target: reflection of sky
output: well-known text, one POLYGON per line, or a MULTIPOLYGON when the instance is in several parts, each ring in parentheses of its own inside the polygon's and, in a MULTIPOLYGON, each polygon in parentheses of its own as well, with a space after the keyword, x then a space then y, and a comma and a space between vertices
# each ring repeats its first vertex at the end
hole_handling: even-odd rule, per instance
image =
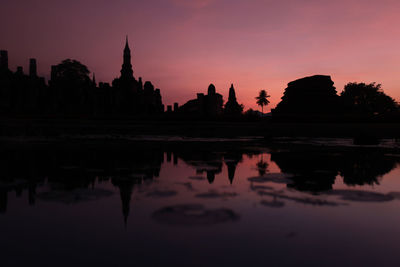
POLYGON ((399 2, 394 0, 345 0, 327 1, 315 0, 251 1, 227 0, 139 0, 135 1, 77 0, 66 1, 52 0, 33 1, 29 0, 2 0, 0 12, 0 24, 5 26, 0 28, 0 48, 10 50, 10 66, 23 65, 26 69, 29 57, 37 57, 40 75, 49 75, 50 66, 65 58, 72 57, 84 62, 95 73, 99 81, 109 82, 119 74, 124 38, 128 33, 133 49, 133 62, 135 74, 153 82, 162 89, 162 94, 166 104, 170 104, 174 101, 182 102, 195 97, 196 92, 205 91, 209 83, 213 82, 226 99, 230 83, 235 83, 238 99, 248 107, 255 108, 254 99, 259 89, 267 89, 272 96, 272 107, 278 102, 287 83, 295 79, 313 74, 331 74, 339 91, 350 81, 380 82, 388 93, 399 100, 400 94, 398 77, 400 57, 399 2))
MULTIPOLYGON (((233 184, 229 183, 226 164, 211 186, 206 179, 188 179, 194 176, 198 177, 206 175, 196 173, 195 169, 179 159, 178 165, 168 162, 163 163, 159 178, 134 188, 131 201, 127 228, 124 230, 119 190, 108 182, 95 185, 95 190, 115 192, 91 200, 73 203, 43 201, 39 198, 35 206, 28 207, 25 192, 22 198, 17 198, 10 192, 8 212, 0 216, 0 229, 3 229, 1 249, 4 253, 6 262, 10 259, 15 262, 61 260, 60 266, 67 266, 76 261, 98 265, 118 264, 122 262, 154 266, 160 264, 196 261, 200 266, 212 262, 216 265, 250 266, 268 263, 274 265, 307 262, 316 266, 323 261, 325 265, 339 266, 344 261, 350 265, 380 265, 383 255, 389 264, 398 260, 398 253, 391 253, 398 248, 400 228, 398 224, 400 217, 398 211, 400 200, 379 202, 346 201, 335 195, 303 193, 287 189, 284 183, 252 183, 253 186, 265 186, 265 191, 285 196, 276 200, 285 204, 279 208, 262 205, 261 201, 274 201, 273 197, 259 194, 252 189, 248 178, 259 176, 255 165, 262 157, 268 164, 269 173, 275 173, 280 170, 270 159, 269 153, 250 158, 245 155, 237 167, 233 184), (167 216, 164 208, 195 204, 203 206, 189 211, 190 219, 182 219, 182 215, 167 216), (296 199, 317 199, 341 203, 337 206, 323 205, 313 205, 296 201, 296 199), (222 197, 199 198, 195 195, 216 191, 222 197), (226 211, 231 211, 239 217, 226 218, 226 211), (160 192, 176 192, 176 194, 160 194, 160 192), (30 257, 16 257, 22 253, 30 257), (186 183, 191 183, 190 189, 186 183)), ((343 184, 341 177, 337 178, 333 189, 360 190, 387 193, 400 190, 398 178, 400 170, 397 168, 380 179, 380 185, 350 187, 343 184)), ((38 190, 38 195, 50 189, 43 187, 38 190)))

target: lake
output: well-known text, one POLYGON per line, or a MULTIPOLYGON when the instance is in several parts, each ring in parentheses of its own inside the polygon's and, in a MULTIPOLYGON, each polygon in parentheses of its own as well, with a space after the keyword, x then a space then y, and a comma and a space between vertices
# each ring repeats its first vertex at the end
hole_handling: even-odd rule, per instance
POLYGON ((218 140, 210 143, 206 140, 172 141, 149 140, 114 143, 102 142, 72 142, 68 144, 41 144, 19 143, 0 148, 0 202, 1 266, 300 266, 399 266, 400 224, 400 152, 383 146, 355 146, 345 142, 315 142, 311 143, 282 141, 273 144, 243 140, 234 141, 218 140))

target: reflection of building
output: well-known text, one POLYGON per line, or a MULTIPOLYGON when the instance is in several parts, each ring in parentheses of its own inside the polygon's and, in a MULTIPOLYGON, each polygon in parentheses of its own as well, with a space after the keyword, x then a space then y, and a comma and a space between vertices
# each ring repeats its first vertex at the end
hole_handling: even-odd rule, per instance
POLYGON ((221 173, 223 164, 222 157, 222 153, 211 153, 204 151, 197 151, 194 154, 193 151, 184 149, 186 150, 177 150, 174 152, 177 156, 177 157, 182 159, 185 163, 195 168, 197 174, 201 174, 206 173, 206 177, 210 184, 214 182, 215 178, 215 175, 221 173))
POLYGON ((238 163, 242 161, 242 153, 227 153, 224 157, 224 161, 227 167, 228 173, 228 178, 231 184, 232 184, 234 179, 236 168, 238 164, 238 163))
POLYGON ((271 160, 277 164, 283 173, 287 173, 293 175, 292 180, 294 181, 288 184, 287 186, 300 191, 312 191, 319 192, 317 191, 331 190, 338 173, 338 168, 336 156, 329 153, 309 153, 294 151, 288 152, 271 153, 271 160))
POLYGON ((130 211, 130 206, 131 196, 133 192, 134 186, 134 185, 138 182, 133 179, 125 178, 112 178, 112 184, 117 187, 119 188, 121 201, 122 205, 122 211, 125 225, 127 225, 127 222, 130 211))
POLYGON ((13 149, 0 149, 0 168, 2 172, 0 179, 0 212, 6 212, 8 192, 15 191, 19 197, 23 191, 27 190, 29 204, 34 206, 36 197, 42 200, 64 203, 71 198, 76 203, 85 198, 75 199, 78 191, 80 195, 94 190, 86 190, 81 189, 92 189, 97 182, 110 181, 119 189, 122 203, 122 210, 125 222, 129 214, 129 207, 132 193, 135 185, 141 183, 145 180, 150 181, 159 176, 160 171, 163 160, 163 150, 155 146, 151 148, 139 145, 137 146, 129 146, 125 148, 115 147, 110 148, 106 147, 102 148, 77 147, 73 148, 61 147, 54 149, 48 147, 32 150, 28 147, 13 149), (50 194, 36 193, 36 188, 46 185, 50 194))
POLYGON ((197 153, 193 153, 192 151, 178 150, 174 153, 176 153, 177 157, 181 158, 185 163, 195 168, 197 174, 201 174, 205 173, 208 181, 211 185, 215 180, 215 176, 222 172, 223 163, 225 163, 227 167, 228 175, 228 179, 232 185, 234 178, 237 165, 242 159, 242 152, 215 152, 213 153, 197 151, 197 153))
MULTIPOLYGON (((227 168, 227 177, 220 177, 226 185, 228 180, 232 183, 237 175, 237 166, 241 162, 243 154, 256 154, 261 152, 227 145, 204 143, 200 144, 144 143, 138 143, 121 146, 83 146, 69 147, 60 145, 55 148, 47 146, 40 147, 32 150, 30 146, 14 148, 1 147, 0 152, 0 168, 2 172, 0 179, 0 212, 5 212, 7 208, 7 196, 14 195, 9 192, 16 192, 18 197, 23 192, 28 192, 29 204, 34 205, 35 199, 42 200, 44 188, 54 193, 52 198, 46 200, 63 203, 61 197, 74 199, 73 203, 78 203, 86 198, 80 198, 75 201, 76 193, 86 194, 94 191, 93 187, 103 181, 111 182, 119 190, 122 206, 122 210, 124 221, 128 219, 131 201, 137 185, 147 181, 151 182, 159 175, 165 154, 167 162, 179 164, 183 162, 193 167, 197 172, 202 174, 208 179, 209 183, 213 183, 216 176, 222 173, 225 164, 227 168)), ((345 184, 352 185, 375 184, 379 182, 378 178, 393 169, 400 160, 400 158, 386 154, 381 151, 363 151, 343 150, 336 151, 332 149, 319 151, 296 149, 289 150, 277 150, 271 153, 271 160, 276 163, 283 173, 291 174, 293 180, 286 185, 297 190, 317 192, 331 189, 337 176, 342 175, 345 184)))

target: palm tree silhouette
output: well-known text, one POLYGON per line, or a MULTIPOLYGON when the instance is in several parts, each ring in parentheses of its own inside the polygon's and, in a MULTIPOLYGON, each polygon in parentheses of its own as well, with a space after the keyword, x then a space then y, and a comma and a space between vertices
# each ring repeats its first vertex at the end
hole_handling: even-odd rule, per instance
POLYGON ((256 100, 257 105, 261 106, 262 110, 262 113, 264 113, 263 111, 263 107, 268 105, 271 102, 267 99, 270 97, 267 93, 266 90, 262 90, 258 93, 260 94, 256 97, 257 102, 256 100))
POLYGON ((263 160, 263 153, 261 156, 261 160, 256 164, 258 172, 260 176, 264 176, 267 171, 268 167, 268 163, 267 162, 263 160))

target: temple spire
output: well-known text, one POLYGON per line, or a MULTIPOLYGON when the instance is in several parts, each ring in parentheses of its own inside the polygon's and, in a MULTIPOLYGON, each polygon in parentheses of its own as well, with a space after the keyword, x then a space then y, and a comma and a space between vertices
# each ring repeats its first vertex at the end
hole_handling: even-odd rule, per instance
POLYGON ((92 84, 93 82, 94 86, 98 85, 96 84, 96 80, 95 73, 93 73, 92 84))
POLYGON ((126 36, 126 43, 125 48, 123 54, 123 63, 121 71, 121 78, 125 79, 130 80, 133 78, 133 72, 131 62, 131 52, 129 46, 128 40, 128 36, 126 36))
POLYGON ((232 101, 236 101, 236 96, 234 86, 232 83, 231 86, 229 90, 229 100, 232 101))
POLYGON ((128 39, 128 35, 126 35, 126 41, 125 50, 130 50, 129 45, 128 39))

